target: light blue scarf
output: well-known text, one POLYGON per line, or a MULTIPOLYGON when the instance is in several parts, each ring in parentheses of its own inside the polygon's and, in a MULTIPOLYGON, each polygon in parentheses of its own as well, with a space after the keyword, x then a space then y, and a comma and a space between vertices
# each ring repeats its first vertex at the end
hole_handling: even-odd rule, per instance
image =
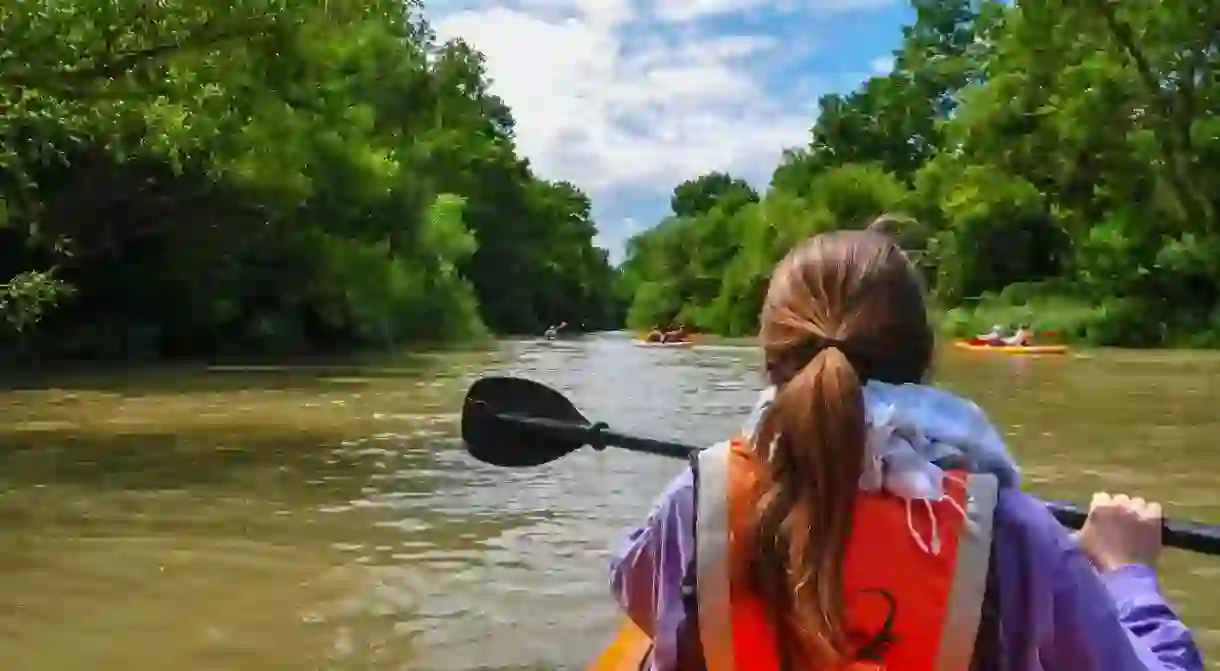
MULTIPOLYGON (((953 394, 930 386, 911 384, 898 385, 869 381, 863 390, 868 431, 864 470, 858 486, 865 491, 881 490, 904 499, 908 507, 908 525, 920 547, 935 554, 939 552, 940 541, 933 514, 931 543, 927 542, 915 532, 911 517, 912 501, 923 501, 930 515, 932 510, 928 502, 944 498, 944 470, 935 463, 950 459, 972 472, 994 474, 1002 487, 1013 487, 1019 483, 1019 471, 1000 434, 979 406, 953 394)), ((743 430, 751 437, 776 396, 776 387, 769 387, 763 391, 743 430)))

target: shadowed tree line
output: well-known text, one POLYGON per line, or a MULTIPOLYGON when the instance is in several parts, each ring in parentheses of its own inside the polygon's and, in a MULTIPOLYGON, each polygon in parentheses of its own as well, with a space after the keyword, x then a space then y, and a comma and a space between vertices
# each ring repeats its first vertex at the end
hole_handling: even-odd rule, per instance
POLYGON ((214 2, 109 0, 67 3, 15 0, 0 10, 0 310, 11 327, 0 338, 5 351, 34 356, 105 357, 301 351, 473 337, 493 332, 537 332, 560 320, 594 329, 622 323, 606 253, 591 244, 596 231, 587 196, 571 184, 539 179, 516 151, 512 114, 491 92, 482 55, 461 41, 438 43, 414 3, 341 0, 262 0, 214 2))
POLYGON ((898 232, 927 276, 950 329, 965 334, 999 322, 1033 321, 1039 330, 1057 330, 1064 338, 1111 346, 1220 345, 1220 0, 1173 3, 1150 0, 1021 0, 1014 4, 975 0, 913 0, 915 23, 905 28, 891 73, 870 78, 850 94, 825 96, 806 146, 788 151, 761 197, 741 180, 714 172, 676 187, 670 217, 630 241, 618 291, 630 304, 628 323, 637 329, 677 319, 697 329, 731 335, 752 334, 771 267, 793 244, 809 235, 845 225, 862 226, 883 211, 907 215, 898 232))

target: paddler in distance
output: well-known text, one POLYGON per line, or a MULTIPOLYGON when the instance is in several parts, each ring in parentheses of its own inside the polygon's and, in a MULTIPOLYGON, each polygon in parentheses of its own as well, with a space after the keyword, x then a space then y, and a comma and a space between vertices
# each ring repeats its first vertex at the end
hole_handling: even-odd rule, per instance
POLYGON ((1000 435, 977 404, 925 384, 935 348, 921 284, 892 238, 874 231, 840 231, 814 237, 790 253, 774 271, 761 315, 760 337, 770 384, 741 435, 701 452, 664 493, 643 525, 631 531, 612 559, 612 588, 618 602, 653 644, 645 660, 624 660, 624 669, 766 671, 988 669, 1023 671, 1202 671, 1203 665, 1193 638, 1157 589, 1155 564, 1160 548, 1160 506, 1124 497, 1095 496, 1088 520, 1077 537, 1070 536, 1041 503, 1018 490, 1018 471, 1000 435))
POLYGON ((988 333, 977 335, 975 339, 985 344, 1000 346, 1006 344, 1005 329, 1003 325, 995 324, 988 333))
POLYGON ((1021 324, 1015 333, 1010 337, 1003 339, 1005 345, 1013 347, 1028 347, 1034 345, 1034 333, 1029 324, 1021 324))
POLYGON ((683 324, 679 323, 676 327, 669 330, 664 333, 661 342, 667 343, 684 342, 689 339, 689 333, 683 324))

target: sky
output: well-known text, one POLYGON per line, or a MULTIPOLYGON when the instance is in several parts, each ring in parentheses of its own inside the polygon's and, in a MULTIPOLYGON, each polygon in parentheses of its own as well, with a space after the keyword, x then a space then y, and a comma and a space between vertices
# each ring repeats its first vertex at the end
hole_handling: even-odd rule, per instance
POLYGON ((599 230, 597 244, 609 250, 612 262, 621 262, 625 240, 659 221, 668 211, 669 195, 676 184, 713 170, 728 172, 765 188, 784 148, 806 145, 821 94, 850 91, 873 73, 888 72, 911 11, 902 0, 430 0, 425 13, 441 41, 460 37, 485 54, 492 90, 510 105, 516 122, 518 148, 542 178, 573 182, 591 197, 599 230))

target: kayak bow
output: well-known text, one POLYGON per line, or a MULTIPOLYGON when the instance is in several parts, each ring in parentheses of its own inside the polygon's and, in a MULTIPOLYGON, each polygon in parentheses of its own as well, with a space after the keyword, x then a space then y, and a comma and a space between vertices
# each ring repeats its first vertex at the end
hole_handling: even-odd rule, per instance
POLYGON ((588 667, 587 671, 621 671, 625 669, 634 670, 640 668, 641 661, 645 660, 652 646, 652 641, 647 634, 636 625, 630 618, 624 617, 621 625, 612 642, 604 649, 596 660, 588 667))

